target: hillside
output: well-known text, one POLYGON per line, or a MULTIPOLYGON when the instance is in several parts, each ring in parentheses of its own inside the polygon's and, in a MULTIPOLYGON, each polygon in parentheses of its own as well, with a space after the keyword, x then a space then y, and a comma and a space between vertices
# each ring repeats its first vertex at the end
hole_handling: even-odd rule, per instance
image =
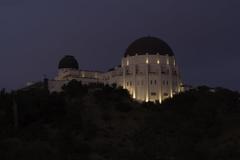
POLYGON ((64 92, 51 94, 41 85, 7 94, 3 89, 0 95, 0 160, 7 160, 109 160, 201 160, 236 160, 240 158, 240 94, 223 88, 215 88, 214 90, 204 86, 178 95, 171 99, 165 101, 161 104, 147 103, 138 103, 131 99, 127 91, 113 86, 105 86, 99 85, 83 86, 80 82, 72 81, 69 85, 64 87, 64 92))

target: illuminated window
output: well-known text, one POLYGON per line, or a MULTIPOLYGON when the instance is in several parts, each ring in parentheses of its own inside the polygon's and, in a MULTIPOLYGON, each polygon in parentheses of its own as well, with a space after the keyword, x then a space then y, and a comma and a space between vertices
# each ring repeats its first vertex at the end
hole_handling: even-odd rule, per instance
POLYGON ((160 64, 160 60, 157 60, 157 64, 160 64))
POLYGON ((151 92, 151 96, 156 96, 157 95, 156 92, 151 92))
POLYGON ((129 60, 127 60, 127 67, 129 64, 129 60))
POLYGON ((168 93, 164 93, 165 98, 166 97, 170 95, 168 93))
POLYGON ((168 66, 169 64, 169 58, 167 58, 167 62, 166 62, 168 66))
POLYGON ((146 60, 146 64, 148 64, 149 63, 149 59, 147 58, 146 60))

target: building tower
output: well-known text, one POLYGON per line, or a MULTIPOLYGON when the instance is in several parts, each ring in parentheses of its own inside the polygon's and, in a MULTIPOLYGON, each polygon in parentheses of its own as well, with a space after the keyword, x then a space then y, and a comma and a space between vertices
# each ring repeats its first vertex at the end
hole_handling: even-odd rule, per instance
POLYGON ((106 72, 79 70, 79 65, 76 59, 72 56, 67 55, 60 61, 58 69, 59 69, 57 77, 53 80, 50 80, 48 85, 51 92, 57 91, 61 91, 62 86, 67 83, 74 79, 75 80, 80 81, 84 84, 97 83, 102 83, 106 85, 115 84, 124 88, 127 89, 134 99, 141 101, 151 101, 155 102, 158 101, 161 103, 164 99, 172 97, 177 93, 181 92, 181 81, 179 69, 176 63, 175 57, 173 52, 167 43, 162 40, 158 38, 152 37, 144 37, 134 41, 134 42, 130 44, 125 53, 123 57, 120 65, 106 72))
POLYGON ((160 39, 153 37, 143 37, 133 42, 127 49, 122 60, 123 78, 123 82, 122 86, 127 89, 128 89, 130 93, 135 99, 148 102, 149 101, 159 101, 160 103, 165 99, 171 97, 175 94, 180 92, 180 87, 181 83, 179 70, 177 66, 173 51, 172 50, 167 43, 160 39))
POLYGON ((70 80, 74 79, 74 76, 77 76, 79 72, 79 66, 78 62, 74 57, 70 55, 67 55, 63 57, 60 61, 58 67, 58 77, 57 75, 56 80, 70 80))

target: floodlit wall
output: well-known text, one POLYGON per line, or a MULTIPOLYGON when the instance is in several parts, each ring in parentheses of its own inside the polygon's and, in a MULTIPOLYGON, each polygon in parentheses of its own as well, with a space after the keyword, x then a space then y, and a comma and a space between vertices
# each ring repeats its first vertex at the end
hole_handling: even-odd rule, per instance
POLYGON ((179 70, 176 64, 174 56, 162 55, 157 54, 155 55, 138 55, 130 56, 122 58, 122 62, 121 66, 116 67, 104 73, 100 72, 78 70, 72 69, 60 69, 58 74, 55 80, 49 81, 49 91, 61 91, 62 86, 70 81, 74 79, 80 81, 84 84, 95 83, 102 83, 107 85, 116 84, 117 86, 121 86, 129 91, 133 98, 140 101, 157 101, 161 102, 165 99, 173 96, 181 91, 181 82, 179 70))

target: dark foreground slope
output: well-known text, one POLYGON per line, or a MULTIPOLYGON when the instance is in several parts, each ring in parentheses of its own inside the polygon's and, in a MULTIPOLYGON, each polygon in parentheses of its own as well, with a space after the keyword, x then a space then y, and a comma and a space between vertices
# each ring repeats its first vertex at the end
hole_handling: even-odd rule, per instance
POLYGON ((9 94, 2 91, 0 98, 0 159, 5 160, 118 160, 209 160, 240 160, 240 108, 239 93, 219 88, 211 90, 206 87, 201 87, 176 96, 172 99, 166 101, 162 104, 157 104, 147 103, 141 104, 133 101, 125 90, 101 86, 83 86, 79 83, 75 82, 71 82, 71 84, 65 87, 63 93, 59 93, 49 94, 45 89, 40 87, 27 89, 9 94))

